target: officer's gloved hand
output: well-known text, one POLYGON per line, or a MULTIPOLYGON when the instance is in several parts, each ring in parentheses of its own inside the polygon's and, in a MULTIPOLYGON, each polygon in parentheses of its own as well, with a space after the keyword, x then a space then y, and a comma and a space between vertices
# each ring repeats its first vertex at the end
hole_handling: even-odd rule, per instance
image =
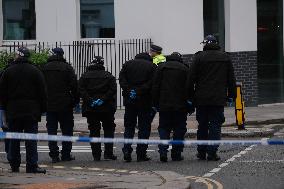
POLYGON ((101 106, 104 102, 103 100, 99 99, 93 99, 91 102, 91 107, 93 107, 93 108, 97 106, 101 106))
POLYGON ((189 115, 190 115, 195 112, 195 108, 192 102, 193 101, 187 100, 187 111, 189 115))
POLYGON ((135 100, 137 96, 137 94, 135 90, 133 88, 130 92, 129 97, 133 100, 135 100))
POLYGON ((227 104, 230 108, 231 107, 233 106, 233 102, 234 102, 233 98, 228 98, 227 100, 227 104))
POLYGON ((101 106, 104 102, 103 100, 99 99, 97 99, 96 104, 97 106, 101 106))

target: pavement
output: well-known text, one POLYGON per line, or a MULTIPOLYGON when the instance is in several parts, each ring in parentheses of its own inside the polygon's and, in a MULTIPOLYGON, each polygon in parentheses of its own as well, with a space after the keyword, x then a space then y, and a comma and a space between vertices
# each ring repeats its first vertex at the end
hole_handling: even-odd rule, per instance
MULTIPOLYGON (((279 124, 284 123, 284 103, 280 104, 263 105, 256 107, 245 107, 245 130, 238 130, 238 127, 236 126, 235 109, 231 107, 229 108, 225 108, 225 116, 226 120, 222 128, 222 137, 264 137, 273 134, 274 130, 273 128, 267 128, 266 125, 271 124, 279 124)), ((88 136, 89 131, 86 118, 82 117, 81 114, 74 114, 74 119, 75 125, 74 129, 75 135, 88 136)), ((187 125, 188 131, 186 135, 191 138, 196 137, 197 129, 197 122, 195 119, 195 114, 188 117, 187 125)), ((116 134, 123 134, 124 130, 124 122, 123 118, 124 114, 124 110, 117 110, 115 116, 116 130, 116 134)), ((158 135, 158 130, 157 132, 159 117, 157 113, 152 124, 152 135, 158 135)), ((42 120, 39 124, 39 132, 46 133, 46 125, 45 116, 43 115, 42 120)))
MULTIPOLYGON (((78 188, 82 189, 95 188, 150 188, 154 189, 165 188, 190 188, 190 182, 182 175, 169 171, 148 171, 131 174, 121 173, 110 173, 91 170, 88 172, 80 170, 73 171, 61 170, 48 170, 47 175, 24 174, 25 169, 21 168, 21 173, 17 174, 11 173, 8 170, 9 167, 7 163, 0 162, 0 188, 23 188, 27 189, 42 188, 56 188, 60 189, 71 188, 78 188)), ((270 105, 264 105, 256 107, 245 107, 246 129, 244 130, 238 130, 235 121, 235 112, 234 108, 225 108, 225 114, 226 120, 222 127, 222 133, 223 137, 263 137, 272 135, 275 131, 278 125, 284 124, 284 104, 274 104, 270 105)), ((88 136, 89 131, 88 130, 86 118, 83 118, 79 113, 74 115, 75 126, 74 131, 75 135, 79 135, 88 136)), ((118 110, 115 115, 116 133, 118 137, 122 137, 124 129, 123 122, 124 110, 118 110)), ((188 117, 187 125, 188 129, 187 137, 196 137, 197 125, 195 118, 195 114, 188 117)), ((152 125, 152 136, 158 136, 157 130, 158 124, 158 115, 156 115, 152 125)), ((44 116, 39 124, 39 132, 46 133, 45 120, 44 116)))

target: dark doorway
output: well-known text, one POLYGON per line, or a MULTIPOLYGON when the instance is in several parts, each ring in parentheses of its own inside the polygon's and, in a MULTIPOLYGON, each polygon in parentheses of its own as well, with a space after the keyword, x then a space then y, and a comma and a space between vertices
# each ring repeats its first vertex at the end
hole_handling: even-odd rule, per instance
POLYGON ((259 103, 263 104, 267 103, 271 103, 284 102, 284 94, 283 55, 283 0, 257 0, 257 15, 258 26, 257 30, 258 34, 258 75, 259 97, 259 103))

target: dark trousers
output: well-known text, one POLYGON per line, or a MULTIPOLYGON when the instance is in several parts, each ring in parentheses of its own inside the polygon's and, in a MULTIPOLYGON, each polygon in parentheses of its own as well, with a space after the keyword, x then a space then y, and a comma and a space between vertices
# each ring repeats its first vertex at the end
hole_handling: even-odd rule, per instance
MULTIPOLYGON (((46 121, 47 121, 46 125, 47 129, 49 135, 57 135, 58 127, 58 123, 60 124, 61 132, 62 130, 62 135, 67 136, 73 136, 74 121, 73 112, 71 111, 68 111, 64 112, 47 112, 46 117, 46 121)), ((49 150, 50 150, 49 155, 51 158, 55 158, 59 156, 59 148, 56 141, 50 141, 48 142, 49 150)), ((62 142, 62 149, 61 154, 63 158, 67 158, 71 156, 70 155, 72 148, 72 142, 62 142)))
MULTIPOLYGON (((166 111, 167 112, 161 111, 159 114, 159 125, 158 129, 160 138, 162 140, 169 140, 170 138, 171 131, 173 131, 173 140, 184 140, 185 133, 187 132, 186 123, 187 118, 187 114, 186 112, 166 111)), ((173 145, 172 148, 172 154, 179 154, 183 151, 184 145, 173 145)), ((169 145, 163 145, 161 144, 157 147, 159 147, 159 152, 160 154, 164 154, 168 152, 169 145)))
MULTIPOLYGON (((200 106, 196 108, 196 118, 198 122, 197 140, 220 140, 221 138, 221 126, 224 122, 225 121, 224 112, 224 107, 222 106, 200 106)), ((197 149, 199 153, 203 153, 203 154, 207 152, 209 154, 215 154, 218 150, 219 145, 198 145, 197 149)))
MULTIPOLYGON (((38 133, 38 122, 30 118, 25 119, 23 118, 21 119, 13 119, 8 121, 9 127, 9 131, 12 132, 16 132, 23 133, 21 132, 36 134, 38 133)), ((26 167, 28 168, 32 168, 37 167, 38 158, 37 147, 37 141, 35 140, 27 140, 25 141, 26 153, 26 163, 27 161, 26 167)), ((11 167, 19 167, 21 162, 20 147, 20 140, 11 139, 10 142, 9 150, 8 155, 8 159, 11 167)))
MULTIPOLYGON (((92 112, 94 113, 89 113, 87 117, 88 127, 90 131, 90 137, 100 137, 100 133, 101 127, 102 125, 104 132, 104 137, 107 138, 114 138, 115 127, 114 118, 114 112, 92 112)), ((94 157, 96 157, 100 156, 102 151, 101 148, 101 143, 91 143, 92 153, 94 157)), ((113 143, 105 143, 105 154, 109 154, 109 155, 113 154, 113 143)))
MULTIPOLYGON (((124 124, 125 130, 124 134, 124 138, 129 139, 133 139, 135 134, 135 127, 137 124, 137 118, 138 120, 138 139, 149 139, 151 131, 151 108, 147 109, 140 109, 133 107, 125 107, 124 124)), ((136 151, 137 155, 145 155, 147 151, 148 145, 146 144, 137 144, 137 146, 136 151)), ((122 148, 123 153, 132 153, 133 149, 130 144, 124 144, 123 150, 122 148)))

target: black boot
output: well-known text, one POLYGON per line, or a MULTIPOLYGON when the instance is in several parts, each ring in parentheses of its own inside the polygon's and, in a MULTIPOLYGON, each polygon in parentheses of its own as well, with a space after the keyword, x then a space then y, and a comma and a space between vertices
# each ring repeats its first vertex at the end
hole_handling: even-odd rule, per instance
POLYGON ((200 160, 206 160, 206 153, 202 153, 198 152, 196 155, 196 157, 200 160))
POLYGON ((19 172, 19 167, 11 167, 11 171, 17 173, 15 172, 19 172))
POLYGON ((71 155, 66 156, 62 156, 61 159, 61 161, 70 161, 75 160, 75 157, 70 154, 71 155))
POLYGON ((60 158, 58 157, 52 157, 51 160, 52 158, 52 163, 56 163, 60 162, 60 158))
POLYGON ((137 162, 150 161, 151 159, 152 158, 148 157, 146 153, 142 153, 144 154, 137 154, 137 162))
POLYGON ((26 173, 41 173, 46 174, 46 170, 37 166, 33 167, 26 167, 26 173))
POLYGON ((113 153, 105 153, 104 155, 104 159, 107 160, 116 160, 117 159, 117 155, 116 157, 113 153))
POLYGON ((127 162, 131 162, 132 160, 131 153, 127 152, 125 152, 124 155, 124 160, 127 162))
POLYGON ((181 154, 181 152, 173 152, 172 151, 171 156, 172 161, 180 161, 184 160, 184 158, 181 154))
POLYGON ((219 161, 221 158, 215 153, 211 153, 213 154, 208 154, 207 159, 209 161, 219 161))
POLYGON ((160 156, 160 161, 163 162, 167 162, 168 161, 167 154, 165 153, 161 153, 160 156))
POLYGON ((94 162, 95 161, 100 161, 101 159, 101 153, 93 153, 94 162))

